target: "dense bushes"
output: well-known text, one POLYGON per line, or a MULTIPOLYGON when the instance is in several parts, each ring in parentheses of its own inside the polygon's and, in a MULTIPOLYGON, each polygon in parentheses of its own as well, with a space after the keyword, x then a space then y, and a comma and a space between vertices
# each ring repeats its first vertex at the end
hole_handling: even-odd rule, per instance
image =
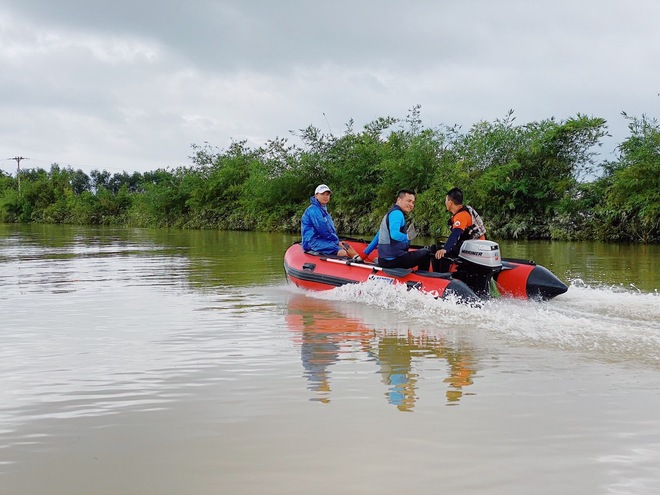
POLYGON ((622 116, 629 121, 630 136, 618 147, 617 161, 596 163, 596 150, 607 133, 605 120, 580 115, 561 121, 553 119, 517 125, 512 112, 494 122, 479 122, 466 132, 457 127, 423 128, 418 105, 405 119, 379 118, 355 132, 351 121, 342 136, 327 135, 311 125, 295 135, 300 144, 293 145, 284 139, 275 139, 258 148, 249 148, 246 142, 234 142, 226 150, 194 145, 191 166, 129 175, 94 171, 90 175, 54 164, 49 172, 33 168, 22 172, 20 193, 14 176, 0 174, 0 222, 31 222, 282 231, 298 231, 299 219, 316 184, 329 183, 334 193, 330 208, 340 232, 371 236, 399 188, 412 188, 419 192, 414 217, 418 230, 429 236, 446 236, 445 192, 454 185, 463 188, 467 201, 481 212, 492 238, 592 239, 656 243, 660 238, 660 127, 655 119, 622 116))

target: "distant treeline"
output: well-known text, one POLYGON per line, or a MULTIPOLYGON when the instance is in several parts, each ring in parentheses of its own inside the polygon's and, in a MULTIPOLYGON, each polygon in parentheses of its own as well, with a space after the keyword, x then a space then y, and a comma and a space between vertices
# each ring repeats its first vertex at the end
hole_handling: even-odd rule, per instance
POLYGON ((228 149, 194 145, 190 166, 143 173, 116 174, 95 170, 89 174, 53 164, 49 172, 39 168, 23 170, 18 177, 0 172, 0 222, 26 222, 201 229, 253 230, 292 232, 299 230, 299 219, 318 183, 327 183, 334 192, 329 207, 340 233, 371 236, 400 188, 413 188, 418 194, 413 216, 418 232, 431 237, 446 237, 448 213, 444 209, 444 193, 454 185, 463 189, 466 200, 484 217, 490 238, 589 240, 656 243, 660 241, 660 126, 655 118, 626 116, 631 135, 618 145, 615 160, 596 163, 597 150, 607 133, 606 120, 579 114, 562 122, 552 119, 517 125, 512 112, 493 122, 479 122, 463 133, 460 127, 425 128, 416 105, 404 119, 378 118, 357 132, 350 120, 341 136, 326 134, 311 125, 297 133, 299 145, 277 137, 259 148, 249 148, 246 142, 233 142, 228 149))

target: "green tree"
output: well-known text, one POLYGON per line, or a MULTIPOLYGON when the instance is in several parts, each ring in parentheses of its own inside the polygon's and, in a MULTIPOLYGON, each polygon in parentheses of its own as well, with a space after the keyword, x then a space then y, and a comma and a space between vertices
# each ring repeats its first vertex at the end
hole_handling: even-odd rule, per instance
POLYGON ((631 136, 619 145, 617 161, 600 164, 605 175, 592 181, 597 147, 607 131, 604 119, 579 115, 559 122, 553 118, 519 125, 511 112, 493 122, 478 122, 464 133, 459 126, 441 126, 431 129, 423 127, 419 104, 410 109, 405 119, 381 116, 357 131, 351 119, 340 136, 325 133, 311 125, 293 134, 300 144, 291 144, 288 139, 276 138, 254 149, 244 141, 234 142, 226 149, 194 145, 190 166, 129 174, 94 170, 88 175, 53 163, 50 170, 27 169, 22 172, 20 193, 14 177, 0 173, 0 221, 127 225, 140 226, 285 231, 298 231, 300 218, 316 185, 327 182, 334 192, 330 210, 340 233, 372 235, 399 188, 412 188, 418 193, 413 218, 421 235, 447 236, 444 195, 452 186, 462 187, 467 201, 482 214, 491 238, 599 239, 632 242, 659 242, 660 132, 656 119, 627 117, 631 136))
POLYGON ((640 118, 631 117, 623 113, 624 118, 628 119, 630 135, 618 148, 619 160, 606 166, 606 176, 599 181, 603 191, 602 201, 595 210, 597 215, 602 219, 602 235, 605 239, 632 242, 660 242, 660 127, 657 120, 644 115, 640 118))
POLYGON ((561 213, 560 206, 563 201, 571 201, 578 192, 578 176, 593 167, 594 147, 607 132, 604 119, 578 115, 560 123, 551 119, 527 125, 519 129, 521 145, 506 163, 489 165, 477 179, 475 192, 481 191, 482 213, 490 220, 491 235, 507 238, 550 238, 554 220, 561 213))

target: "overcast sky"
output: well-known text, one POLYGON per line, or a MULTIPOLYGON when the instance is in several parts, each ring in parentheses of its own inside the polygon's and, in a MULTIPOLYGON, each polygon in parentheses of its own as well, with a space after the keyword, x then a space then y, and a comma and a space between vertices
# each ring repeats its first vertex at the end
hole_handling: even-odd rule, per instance
POLYGON ((290 132, 312 125, 340 136, 351 118, 357 129, 381 116, 405 118, 410 108, 419 103, 424 127, 459 124, 466 130, 480 120, 494 121, 513 108, 518 124, 553 117, 562 120, 580 113, 607 119, 612 137, 603 141, 603 159, 612 159, 611 149, 629 134, 621 112, 660 118, 660 0, 201 0, 0 0, 0 170, 15 172, 16 162, 5 158, 24 156, 21 168, 49 168, 53 162, 76 169, 139 172, 190 165, 191 145, 207 143, 225 150, 232 142, 245 139, 254 147, 276 137, 291 137, 290 132))

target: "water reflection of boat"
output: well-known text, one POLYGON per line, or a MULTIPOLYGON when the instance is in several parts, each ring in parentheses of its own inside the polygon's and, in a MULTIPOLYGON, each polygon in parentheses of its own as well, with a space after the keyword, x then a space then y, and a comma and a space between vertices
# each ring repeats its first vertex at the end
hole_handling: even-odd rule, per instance
POLYGON ((428 334, 416 335, 412 332, 402 335, 397 331, 372 327, 359 318, 347 316, 339 304, 295 294, 289 301, 286 322, 295 335, 294 341, 300 348, 304 374, 308 381, 308 388, 316 393, 313 399, 326 403, 330 402, 331 396, 332 367, 344 359, 361 362, 365 367, 375 363, 387 390, 385 394, 388 401, 402 411, 412 411, 417 400, 418 383, 422 369, 429 359, 445 361, 447 374, 443 380, 447 404, 457 404, 463 395, 463 388, 472 384, 472 379, 476 371, 476 363, 469 351, 447 343, 442 338, 428 334))
POLYGON ((445 392, 447 404, 457 404, 463 395, 463 388, 472 384, 472 377, 476 372, 476 362, 467 350, 454 348, 439 338, 426 335, 417 336, 410 333, 404 337, 398 334, 385 334, 378 342, 378 361, 383 382, 388 386, 388 400, 402 411, 412 411, 417 397, 416 388, 419 373, 416 369, 416 363, 424 359, 434 359, 447 361, 448 375, 442 382, 449 384, 445 392))
POLYGON ((318 400, 322 402, 329 402, 330 388, 330 367, 341 359, 342 348, 343 343, 356 343, 367 349, 375 331, 357 319, 347 317, 339 312, 327 301, 310 298, 303 296, 294 296, 289 302, 286 320, 288 327, 297 333, 296 343, 300 345, 302 362, 305 376, 308 380, 310 389, 318 393, 318 400))
MULTIPOLYGON (((356 263, 346 259, 304 252, 300 243, 295 243, 288 248, 284 257, 285 274, 296 286, 312 290, 325 290, 351 283, 359 283, 374 279, 394 284, 403 284, 441 298, 453 294, 462 299, 473 300, 486 297, 496 288, 499 294, 520 298, 533 298, 550 299, 567 291, 567 286, 546 268, 531 261, 501 258, 498 243, 472 240, 464 243, 458 258, 454 260, 449 272, 445 273, 397 268, 381 268, 368 259, 363 263, 356 263)), ((365 241, 350 239, 348 243, 359 253, 363 253, 366 246, 365 241)), ((371 259, 377 257, 377 250, 371 254, 371 259)))

